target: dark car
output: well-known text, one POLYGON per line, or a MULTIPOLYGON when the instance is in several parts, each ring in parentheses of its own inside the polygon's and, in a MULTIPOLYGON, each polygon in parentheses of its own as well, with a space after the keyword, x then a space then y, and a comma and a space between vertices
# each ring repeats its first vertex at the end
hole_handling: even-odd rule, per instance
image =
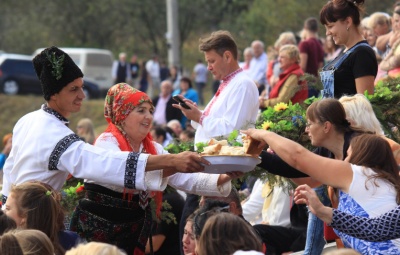
MULTIPOLYGON (((33 94, 42 95, 42 91, 39 79, 38 79, 33 66, 32 61, 32 56, 27 55, 11 54, 0 54, 0 92, 6 94, 10 95, 23 94, 33 94)), ((100 98, 100 90, 98 86, 92 82, 84 80, 84 91, 87 99, 100 98)))

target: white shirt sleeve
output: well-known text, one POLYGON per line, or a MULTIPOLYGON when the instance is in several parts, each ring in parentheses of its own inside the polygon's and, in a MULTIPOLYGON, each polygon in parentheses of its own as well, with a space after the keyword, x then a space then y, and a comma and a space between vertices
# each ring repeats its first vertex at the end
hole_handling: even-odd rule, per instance
MULTIPOLYGON (((228 196, 231 190, 231 181, 218 186, 217 183, 220 175, 216 174, 196 173, 177 173, 168 177, 168 185, 185 192, 199 195, 210 196, 228 196)), ((161 145, 157 144, 158 154, 168 154, 168 152, 162 149, 161 145), (159 151, 161 147, 162 151, 159 151)))
MULTIPOLYGON (((142 171, 136 172, 136 190, 147 190, 160 191, 164 190, 167 184, 167 178, 162 178, 162 170, 144 171, 145 167, 147 163, 148 154, 140 154, 138 164, 138 168, 143 168, 143 173, 142 171), (144 184, 138 186, 138 180, 144 184), (142 157, 142 155, 147 155, 147 157, 142 157)), ((120 151, 120 149, 116 138, 112 134, 108 133, 102 133, 96 141, 95 146, 109 150, 116 151, 120 151)), ((123 191, 119 185, 119 187, 115 187, 109 184, 105 184, 101 181, 97 183, 118 192, 122 192, 123 191)), ((90 182, 95 181, 91 177, 90 182)), ((161 149, 156 147, 158 151, 161 149)))

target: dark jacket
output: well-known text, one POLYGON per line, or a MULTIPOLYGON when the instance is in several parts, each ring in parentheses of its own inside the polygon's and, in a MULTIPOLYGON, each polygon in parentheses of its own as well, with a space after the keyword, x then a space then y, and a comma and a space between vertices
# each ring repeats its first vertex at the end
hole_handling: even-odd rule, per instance
MULTIPOLYGON (((182 116, 182 112, 178 109, 173 107, 172 104, 176 104, 176 101, 173 100, 172 95, 167 103, 166 110, 166 118, 167 122, 174 119, 179 120, 181 120, 182 116)), ((159 99, 159 96, 156 97, 152 99, 154 107, 156 107, 159 99)))

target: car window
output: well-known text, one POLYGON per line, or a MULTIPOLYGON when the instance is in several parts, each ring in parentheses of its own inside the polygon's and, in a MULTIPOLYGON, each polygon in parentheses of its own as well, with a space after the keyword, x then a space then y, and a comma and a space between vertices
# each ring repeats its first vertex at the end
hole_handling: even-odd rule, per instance
POLYGON ((13 66, 14 66, 13 64, 13 60, 6 59, 1 66, 1 68, 3 71, 4 72, 9 72, 11 71, 13 66))
POLYGON ((90 53, 88 54, 87 55, 87 65, 90 66, 108 67, 112 66, 112 58, 108 55, 102 54, 90 53))
POLYGON ((19 71, 30 75, 36 75, 33 65, 31 61, 21 61, 21 62, 17 64, 17 69, 18 67, 19 71))

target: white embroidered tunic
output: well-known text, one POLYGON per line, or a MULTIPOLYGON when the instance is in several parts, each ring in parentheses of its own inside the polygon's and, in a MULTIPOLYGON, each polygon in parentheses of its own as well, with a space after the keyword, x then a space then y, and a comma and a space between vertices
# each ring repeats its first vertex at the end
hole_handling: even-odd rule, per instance
MULTIPOLYGON (((246 129, 252 127, 254 127, 259 108, 258 91, 256 84, 242 71, 236 74, 229 82, 216 99, 208 113, 209 114, 200 120, 201 124, 196 122, 192 121, 192 125, 196 130, 195 139, 195 143, 202 142, 207 142, 211 137, 226 136, 234 130, 246 129)), ((213 98, 206 107, 206 111, 214 99, 213 98)))
MULTIPOLYGON (((70 129, 66 125, 69 121, 44 104, 41 109, 30 113, 22 117, 15 126, 13 132, 13 144, 12 149, 3 169, 4 175, 2 192, 4 205, 12 184, 17 185, 29 181, 40 181, 49 184, 56 190, 61 189, 69 173, 78 178, 87 178, 117 186, 140 190, 147 190, 145 179, 145 166, 149 155, 130 152, 115 151, 89 145, 83 141, 70 129)), ((155 176, 153 182, 162 182, 155 176)))
MULTIPOLYGON (((162 170, 157 170, 155 171, 151 171, 145 172, 145 178, 144 178, 147 190, 157 191, 161 191, 165 189, 167 184, 177 189, 190 193, 207 196, 228 196, 231 190, 231 181, 217 187, 217 183, 219 176, 218 174, 192 173, 178 173, 162 179, 162 170)), ((95 146, 96 146, 116 151, 120 151, 117 139, 110 133, 102 133, 96 141, 95 146)), ((114 191, 122 193, 124 187, 108 184, 105 180, 101 181, 85 180, 86 182, 98 184, 114 191)), ((154 142, 158 155, 164 154, 168 154, 160 144, 154 142)), ((143 150, 143 145, 141 145, 140 150, 143 150)))

